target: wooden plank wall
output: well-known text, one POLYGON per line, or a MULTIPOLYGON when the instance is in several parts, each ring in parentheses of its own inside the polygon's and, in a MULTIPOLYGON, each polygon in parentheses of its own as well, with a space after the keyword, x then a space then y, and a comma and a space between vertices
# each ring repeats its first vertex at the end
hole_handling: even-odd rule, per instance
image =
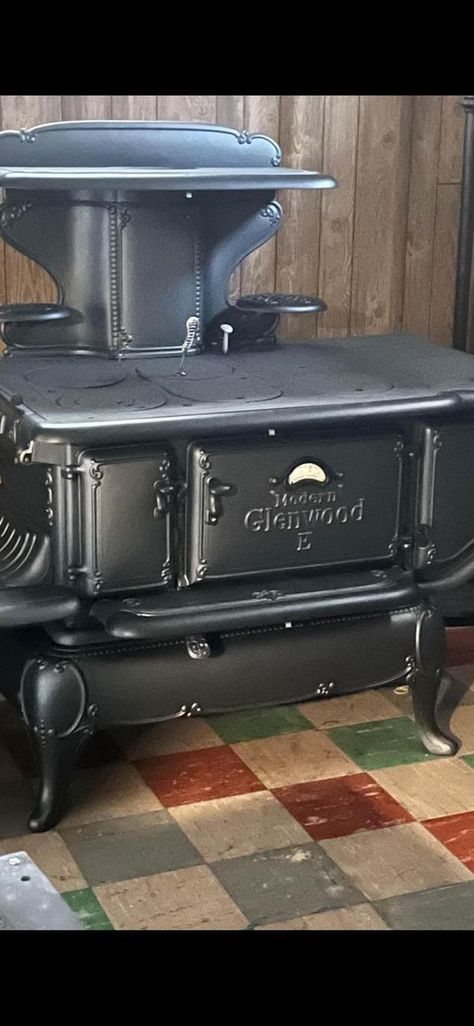
MULTIPOLYGON (((0 124, 2 128, 30 127, 41 122, 90 118, 161 119, 215 122, 268 134, 281 142, 285 164, 318 169, 336 176, 340 188, 330 192, 282 193, 286 220, 279 234, 247 259, 233 277, 232 293, 275 290, 312 292, 322 296, 329 306, 325 315, 285 318, 284 330, 287 337, 324 336, 364 333, 376 334, 400 329, 427 334, 440 344, 451 345, 454 280, 460 188, 463 124, 460 96, 4 96, 0 98, 0 124)), ((12 250, 0 247, 0 301, 38 301, 54 298, 54 289, 46 273, 12 250)))

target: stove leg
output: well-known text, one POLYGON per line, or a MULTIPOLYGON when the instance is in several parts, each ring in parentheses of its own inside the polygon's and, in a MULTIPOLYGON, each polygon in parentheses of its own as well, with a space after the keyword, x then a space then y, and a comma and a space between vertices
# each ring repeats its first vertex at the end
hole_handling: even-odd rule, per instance
POLYGON ((417 670, 411 680, 411 687, 415 718, 424 747, 431 753, 437 755, 454 755, 460 747, 460 742, 451 732, 448 727, 441 729, 436 716, 436 705, 441 685, 448 681, 449 675, 439 671, 430 675, 426 675, 417 670))
POLYGON ((95 731, 94 718, 97 714, 97 707, 88 703, 86 683, 77 665, 39 657, 28 662, 23 675, 20 693, 21 707, 29 732, 39 769, 40 785, 36 804, 29 822, 30 829, 35 832, 44 831, 54 826, 60 817, 63 800, 81 749, 95 731))
POLYGON ((411 669, 407 679, 411 686, 415 718, 424 746, 428 752, 437 755, 454 755, 461 745, 451 732, 448 725, 441 726, 438 720, 436 708, 442 684, 447 681, 449 676, 445 670, 446 634, 443 620, 436 607, 427 602, 422 604, 417 624, 414 658, 406 659, 411 669))
POLYGON ((87 737, 84 731, 80 731, 65 738, 47 738, 45 743, 38 742, 36 735, 33 735, 33 744, 40 773, 40 785, 35 806, 29 820, 29 829, 34 832, 40 832, 48 830, 55 826, 60 817, 65 796, 81 749, 87 737))

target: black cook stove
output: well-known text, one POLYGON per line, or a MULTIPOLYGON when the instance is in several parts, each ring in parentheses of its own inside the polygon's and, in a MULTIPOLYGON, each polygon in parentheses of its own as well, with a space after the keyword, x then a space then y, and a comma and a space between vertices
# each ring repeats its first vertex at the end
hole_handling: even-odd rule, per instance
POLYGON ((22 710, 38 760, 41 792, 29 826, 41 831, 55 824, 78 752, 99 728, 323 697, 402 680, 410 682, 422 740, 430 753, 452 754, 458 743, 436 721, 435 704, 444 674, 445 636, 437 597, 474 576, 474 362, 468 354, 444 350, 416 337, 392 336, 278 344, 276 334, 280 313, 323 311, 322 300, 306 296, 254 295, 227 302, 228 277, 243 258, 277 232, 282 214, 274 193, 284 188, 332 188, 332 177, 281 167, 279 147, 265 137, 213 126, 110 121, 57 124, 0 135, 0 183, 6 192, 0 223, 3 240, 45 267, 57 284, 57 303, 5 306, 0 311, 7 350, 0 367, 0 537, 2 689, 22 710))

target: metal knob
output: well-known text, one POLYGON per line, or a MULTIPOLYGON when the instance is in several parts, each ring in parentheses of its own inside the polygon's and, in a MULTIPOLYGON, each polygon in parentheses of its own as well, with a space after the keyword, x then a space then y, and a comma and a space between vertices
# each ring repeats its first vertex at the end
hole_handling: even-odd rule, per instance
POLYGON ((232 325, 224 323, 220 325, 220 329, 223 333, 222 347, 222 351, 225 356, 228 353, 229 343, 229 336, 233 333, 233 329, 232 325))

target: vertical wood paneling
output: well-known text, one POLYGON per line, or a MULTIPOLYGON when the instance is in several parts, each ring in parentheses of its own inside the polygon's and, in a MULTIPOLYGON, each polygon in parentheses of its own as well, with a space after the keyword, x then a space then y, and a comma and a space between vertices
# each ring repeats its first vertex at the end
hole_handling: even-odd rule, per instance
POLYGON ((62 120, 61 115, 61 96, 29 96, 7 95, 1 97, 2 103, 2 129, 18 129, 22 127, 30 128, 40 123, 54 122, 62 120))
POLYGON ((111 117, 112 105, 112 100, 111 96, 62 96, 62 119, 66 121, 83 120, 107 119, 111 117))
MULTIPOLYGON (((242 290, 244 294, 273 291, 275 287, 276 273, 276 240, 274 236, 255 252, 245 259, 242 265, 242 290)), ((246 130, 255 133, 260 133, 268 135, 278 141, 280 126, 280 96, 245 96, 244 105, 244 121, 246 130)))
POLYGON ((244 95, 239 96, 216 96, 216 123, 239 130, 244 129, 244 95))
MULTIPOLYGON (((320 192, 291 190, 282 197, 284 208, 283 226, 279 231, 276 241, 276 290, 280 292, 316 294, 318 289, 321 196, 320 192)), ((309 168, 321 168, 323 160, 324 96, 282 96, 280 112, 280 144, 284 154, 285 164, 292 167, 309 168)), ((289 338, 314 337, 316 330, 315 314, 282 319, 282 334, 289 338)))
POLYGON ((403 326, 405 330, 425 334, 429 331, 433 253, 436 216, 437 180, 440 146, 442 96, 415 96, 414 103, 406 248, 403 326))
POLYGON ((439 163, 438 178, 440 184, 460 183, 462 175, 462 160, 464 129, 464 114, 461 102, 462 96, 444 96, 442 106, 441 142, 439 163))
MULTIPOLYGON (((11 303, 18 302, 42 302, 55 301, 57 297, 57 290, 49 275, 40 267, 10 247, 6 247, 5 253, 7 301, 11 303)), ((19 129, 23 127, 32 127, 41 123, 61 121, 61 98, 57 96, 15 96, 2 96, 2 129, 19 129)))
POLYGON ((453 314, 458 227, 460 204, 460 193, 459 186, 455 184, 440 184, 438 188, 436 222, 434 245, 429 334, 432 339, 440 344, 448 346, 452 344, 453 314))
POLYGON ((351 329, 353 333, 377 334, 397 329, 401 325, 403 294, 403 281, 407 210, 407 194, 410 152, 412 98, 404 96, 362 96, 360 108, 356 199, 353 253, 353 275, 351 313, 351 329))
POLYGON ((318 335, 323 336, 335 336, 347 334, 350 328, 352 258, 359 108, 359 96, 326 96, 325 101, 324 164, 321 170, 334 176, 338 183, 338 188, 321 193, 321 218, 319 294, 328 306, 328 310, 318 317, 318 335))
POLYGON ((157 116, 157 96, 111 96, 112 106, 111 112, 113 118, 119 120, 156 120, 157 116))
MULTIPOLYGON (((239 96, 216 96, 216 122, 221 125, 230 127, 241 131, 244 127, 244 95, 239 96)), ((228 297, 230 301, 235 301, 241 293, 242 272, 241 267, 237 267, 230 278, 228 288, 228 297)))
POLYGON ((216 96, 157 96, 159 119, 167 120, 212 123, 216 123, 216 96))
MULTIPOLYGON (((217 123, 269 135, 280 140, 286 165, 305 166, 335 175, 340 188, 320 194, 283 192, 279 197, 284 208, 284 224, 279 235, 248 258, 233 277, 230 296, 245 292, 280 290, 317 292, 329 305, 325 315, 286 319, 281 326, 290 337, 317 333, 329 336, 360 332, 376 333, 396 330, 402 322, 404 331, 427 333, 440 344, 450 344, 463 135, 463 114, 458 97, 250 96, 5 96, 1 97, 0 124, 3 128, 23 128, 50 121, 108 118, 182 120, 217 123)), ((10 248, 0 245, 0 301, 47 301, 55 298, 55 287, 45 272, 10 248)))

